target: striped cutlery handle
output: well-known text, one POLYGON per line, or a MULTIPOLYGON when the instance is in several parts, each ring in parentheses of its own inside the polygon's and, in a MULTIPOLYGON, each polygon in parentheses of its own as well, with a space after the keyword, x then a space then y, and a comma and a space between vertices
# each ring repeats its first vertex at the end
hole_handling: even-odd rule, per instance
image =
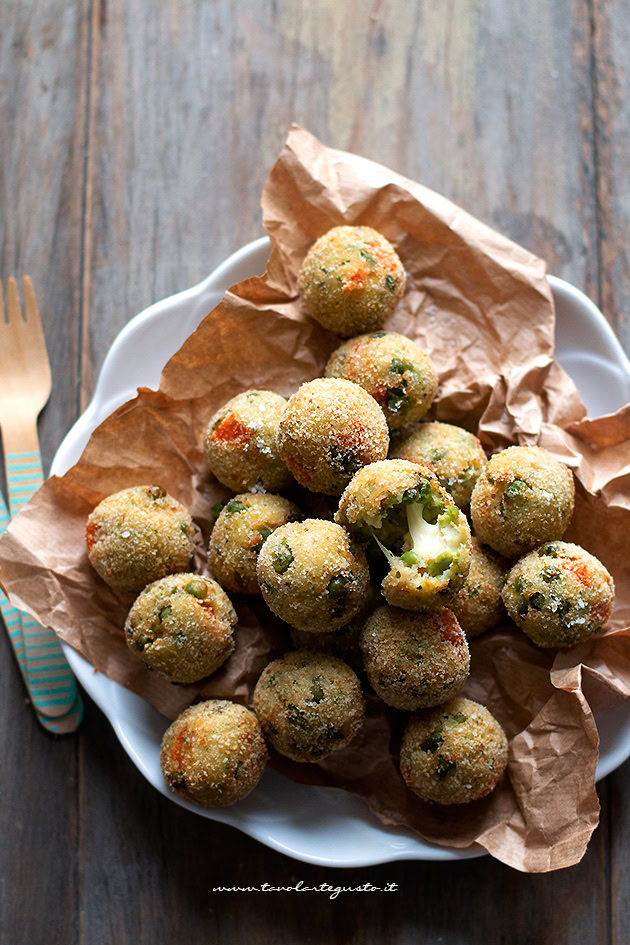
MULTIPOLYGON (((20 612, 25 673, 32 701, 39 714, 57 720, 71 712, 75 714, 81 705, 81 699, 78 693, 75 679, 63 653, 60 642, 52 630, 43 627, 29 616, 20 612)), ((5 458, 10 510, 12 516, 16 516, 43 482, 43 472, 39 452, 8 453, 5 458)))

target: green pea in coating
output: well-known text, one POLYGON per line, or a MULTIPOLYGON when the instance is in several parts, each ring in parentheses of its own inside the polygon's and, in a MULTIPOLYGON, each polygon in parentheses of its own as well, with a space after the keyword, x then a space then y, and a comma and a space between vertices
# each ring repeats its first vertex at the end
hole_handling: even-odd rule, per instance
POLYGON ((242 493, 230 500, 221 511, 212 531, 209 544, 209 561, 212 572, 221 585, 231 591, 252 594, 260 594, 256 571, 258 555, 264 543, 277 527, 301 518, 301 513, 294 504, 278 495, 242 493))
POLYGON ((86 540, 89 561, 101 578, 117 592, 125 594, 138 593, 143 587, 167 574, 185 570, 189 566, 194 550, 194 528, 189 511, 158 485, 130 487, 107 497, 97 505, 87 519, 86 540))
POLYGON ((406 424, 417 421, 427 412, 434 398, 437 386, 437 375, 429 356, 411 339, 393 332, 377 332, 358 336, 345 342, 331 355, 326 368, 326 376, 341 378, 358 384, 372 396, 382 408, 390 429, 397 429, 406 424))
POLYGON ((243 706, 224 700, 209 700, 192 706, 184 711, 168 728, 162 740, 160 758, 163 775, 169 788, 180 797, 209 808, 227 807, 243 799, 260 781, 269 757, 260 725, 254 713, 243 706))
POLYGON ((329 633, 348 623, 358 612, 366 595, 369 579, 369 572, 364 552, 352 540, 344 529, 332 522, 307 518, 303 523, 289 523, 280 527, 268 538, 258 556, 257 576, 264 599, 273 612, 292 627, 316 633, 329 633))
POLYGON ((439 705, 456 694, 464 684, 469 674, 470 656, 466 638, 454 614, 446 608, 426 615, 385 606, 376 610, 367 622, 359 640, 364 658, 364 666, 373 689, 380 698, 390 706, 407 711, 439 705))
POLYGON ((254 691, 254 708, 265 734, 276 750, 297 762, 310 762, 319 761, 350 743, 362 725, 364 714, 364 703, 358 678, 351 668, 339 659, 327 654, 304 650, 291 652, 269 664, 260 677, 254 691))
POLYGON ((496 626, 505 613, 501 593, 509 565, 505 560, 489 549, 483 547, 477 538, 473 538, 471 566, 464 584, 452 605, 452 609, 469 640, 496 626))
POLYGON ((561 541, 544 544, 518 561, 508 574, 503 590, 503 600, 510 617, 539 647, 568 647, 587 640, 602 627, 609 617, 613 606, 615 589, 612 577, 598 559, 577 545, 561 541))
POLYGON ((209 578, 191 573, 184 573, 165 577, 149 585, 138 597, 131 608, 125 624, 125 636, 128 647, 147 667, 157 671, 177 683, 193 683, 213 673, 224 663, 234 650, 233 629, 237 622, 236 614, 229 599, 221 587, 209 578))
POLYGON ((341 379, 321 378, 304 384, 290 398, 280 421, 279 444, 283 460, 298 482, 312 491, 339 496, 356 471, 366 465, 386 457, 389 446, 388 428, 383 412, 374 399, 358 385, 341 379))
POLYGON ((314 243, 304 260, 299 277, 299 288, 309 314, 327 329, 342 337, 347 337, 379 329, 393 312, 403 294, 405 286, 405 273, 401 262, 393 247, 380 233, 367 226, 339 226, 330 230, 314 243))
POLYGON ((441 484, 451 495, 459 508, 464 509, 468 507, 473 488, 487 462, 486 456, 477 437, 462 428, 442 422, 427 422, 422 424, 390 452, 391 457, 428 464, 435 472, 441 484))
POLYGON ((509 447, 491 458, 476 483, 471 498, 471 513, 474 529, 480 540, 507 558, 519 557, 545 541, 561 538, 570 521, 574 506, 574 484, 572 472, 545 450, 535 447, 509 447))
POLYGON ((503 729, 487 708, 466 698, 456 697, 441 706, 424 712, 410 720, 402 740, 400 759, 401 774, 408 787, 424 801, 444 805, 463 804, 482 798, 494 789, 507 766, 508 744, 503 729))
POLYGON ((285 399, 276 393, 263 390, 248 390, 231 399, 216 412, 210 420, 204 439, 205 456, 211 472, 224 485, 236 492, 243 492, 262 487, 266 490, 273 491, 288 487, 291 483, 291 477, 279 453, 278 440, 278 425, 286 404, 285 399))
POLYGON ((430 467, 402 460, 387 460, 370 465, 359 471, 343 493, 335 520, 346 528, 360 541, 375 537, 391 568, 382 583, 383 594, 390 605, 410 610, 429 611, 449 606, 464 582, 470 566, 472 549, 470 531, 466 518, 455 504, 451 496, 442 488, 430 467))

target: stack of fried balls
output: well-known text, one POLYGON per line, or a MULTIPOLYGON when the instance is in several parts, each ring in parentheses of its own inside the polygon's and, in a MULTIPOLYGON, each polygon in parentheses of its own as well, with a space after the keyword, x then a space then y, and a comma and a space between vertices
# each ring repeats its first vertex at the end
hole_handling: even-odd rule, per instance
POLYGON ((166 783, 180 796, 209 807, 229 806, 244 797, 260 782, 269 748, 299 763, 317 762, 349 745, 364 724, 365 690, 399 713, 404 721, 399 771, 409 789, 425 803, 447 805, 471 803, 493 791, 508 764, 508 743, 502 727, 487 708, 460 695, 470 671, 469 640, 493 628, 507 614, 537 647, 569 647, 586 640, 601 629, 613 608, 614 584, 606 568, 583 548, 562 540, 575 508, 573 473, 542 448, 511 446, 488 459, 477 437, 459 426, 423 420, 435 397, 438 379, 430 358, 414 341, 382 328, 405 292, 405 268, 383 235, 366 226, 338 226, 323 235, 308 251, 299 276, 299 289, 308 314, 344 340, 330 357, 323 377, 303 384, 288 400, 269 390, 245 390, 210 416, 203 443, 209 471, 235 495, 217 510, 209 542, 210 575, 190 572, 196 530, 188 510, 157 485, 135 486, 105 498, 88 517, 86 535, 89 560, 99 576, 119 594, 136 595, 124 631, 130 651, 148 668, 176 683, 193 683, 216 672, 232 655, 238 618, 228 594, 261 595, 269 609, 286 625, 286 653, 266 666, 255 687, 251 708, 226 700, 210 700, 188 707, 165 732, 160 758, 166 783), (295 502, 296 485, 339 502, 328 518, 306 517, 295 502))

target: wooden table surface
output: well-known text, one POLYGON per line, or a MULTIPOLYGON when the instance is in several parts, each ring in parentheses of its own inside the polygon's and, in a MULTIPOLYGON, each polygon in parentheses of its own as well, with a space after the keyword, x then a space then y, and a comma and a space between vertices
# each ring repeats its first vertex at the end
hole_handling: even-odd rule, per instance
MULTIPOLYGON (((147 305, 199 281, 233 250, 262 233, 259 201, 263 183, 293 119, 332 145, 360 152, 438 190, 548 260, 550 271, 582 287, 600 306, 629 348, 630 258, 630 5, 625 0, 317 0, 45 0, 5 0, 0 6, 0 275, 31 273, 38 294, 53 370, 53 394, 39 425, 46 469, 63 436, 87 404, 107 348, 126 321, 147 305)), ((626 945, 630 939, 630 763, 601 783, 602 821, 581 864, 559 873, 527 877, 489 859, 443 865, 414 862, 340 871, 311 867, 269 850, 230 828, 197 818, 169 802, 150 787, 128 759, 100 711, 88 700, 80 734, 55 740, 39 730, 6 641, 1 633, 0 942, 13 945, 259 943, 511 943, 539 945, 626 945), (290 885, 301 879, 307 884, 398 883, 397 893, 368 895, 211 894, 212 885, 290 885)))

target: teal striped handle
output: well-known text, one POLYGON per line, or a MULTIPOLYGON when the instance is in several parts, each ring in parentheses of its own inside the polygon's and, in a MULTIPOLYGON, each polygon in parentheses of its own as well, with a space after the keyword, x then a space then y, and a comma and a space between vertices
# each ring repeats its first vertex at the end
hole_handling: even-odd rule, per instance
MULTIPOLYGON (((35 708, 42 723, 50 732, 73 731, 81 721, 83 710, 82 700, 58 639, 52 630, 43 627, 29 616, 21 613, 10 605, 4 594, 0 603, 7 628, 35 708), (5 604, 11 613, 5 613, 5 604)), ((43 482, 43 474, 39 452, 19 454, 14 453, 6 455, 7 484, 11 514, 15 516, 43 482)), ((7 527, 9 515, 2 501, 4 513, 0 534, 7 527)))

